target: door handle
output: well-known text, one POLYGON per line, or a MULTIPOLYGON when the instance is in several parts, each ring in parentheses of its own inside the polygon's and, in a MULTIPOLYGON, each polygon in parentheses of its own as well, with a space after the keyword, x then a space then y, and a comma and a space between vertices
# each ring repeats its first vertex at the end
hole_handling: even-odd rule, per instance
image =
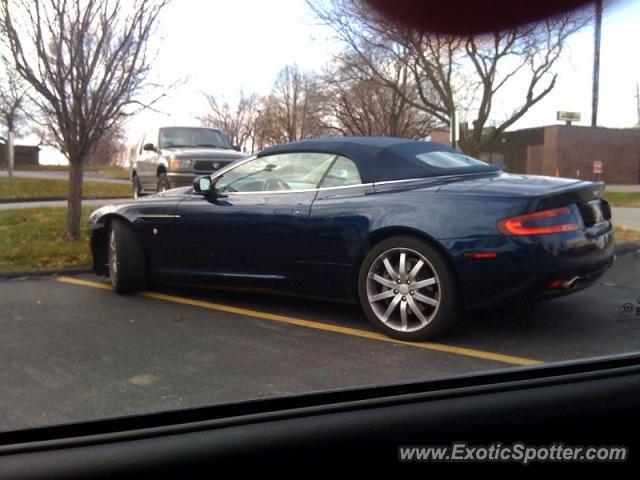
POLYGON ((302 212, 298 209, 285 208, 281 209, 274 209, 273 212, 274 214, 289 215, 298 215, 302 212))

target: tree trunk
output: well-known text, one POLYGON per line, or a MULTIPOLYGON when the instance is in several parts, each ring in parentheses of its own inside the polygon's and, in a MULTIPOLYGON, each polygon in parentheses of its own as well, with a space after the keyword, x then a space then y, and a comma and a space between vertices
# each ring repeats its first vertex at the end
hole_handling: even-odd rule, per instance
POLYGON ((67 216, 63 238, 67 240, 76 240, 80 239, 80 228, 82 199, 83 177, 83 164, 82 157, 78 158, 70 158, 69 163, 69 182, 67 216))

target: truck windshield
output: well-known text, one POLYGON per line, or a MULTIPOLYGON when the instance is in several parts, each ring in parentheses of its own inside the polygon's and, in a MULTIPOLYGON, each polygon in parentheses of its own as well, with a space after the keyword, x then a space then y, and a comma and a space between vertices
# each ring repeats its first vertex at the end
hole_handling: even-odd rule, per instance
POLYGON ((207 128, 171 127, 173 128, 164 128, 160 129, 160 133, 159 144, 160 148, 195 147, 202 147, 232 149, 232 148, 225 136, 219 131, 207 128))

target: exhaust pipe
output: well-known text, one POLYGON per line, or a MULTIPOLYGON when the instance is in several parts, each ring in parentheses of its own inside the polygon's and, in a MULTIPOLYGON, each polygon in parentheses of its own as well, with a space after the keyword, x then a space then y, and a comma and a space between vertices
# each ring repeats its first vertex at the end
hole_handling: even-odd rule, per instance
POLYGON ((562 288, 566 290, 570 290, 573 289, 581 277, 577 276, 576 276, 567 281, 563 283, 562 284, 562 288))

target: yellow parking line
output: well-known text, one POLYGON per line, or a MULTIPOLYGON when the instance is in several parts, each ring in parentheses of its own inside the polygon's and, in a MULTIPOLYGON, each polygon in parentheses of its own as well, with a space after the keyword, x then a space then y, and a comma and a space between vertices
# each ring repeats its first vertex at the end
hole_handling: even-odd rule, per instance
POLYGON ((84 280, 71 277, 63 276, 59 276, 55 279, 61 282, 73 284, 83 286, 108 290, 112 290, 112 288, 109 284, 105 283, 84 280))
MULTIPOLYGON (((176 296, 153 292, 143 292, 138 295, 160 300, 246 316, 268 320, 315 329, 403 345, 482 359, 516 365, 529 366, 543 363, 541 361, 520 357, 431 342, 409 342, 390 338, 380 333, 301 319, 277 314, 273 314, 254 310, 176 296)), ((108 284, 63 276, 58 276, 57 280, 65 283, 101 289, 112 289, 108 284)))

